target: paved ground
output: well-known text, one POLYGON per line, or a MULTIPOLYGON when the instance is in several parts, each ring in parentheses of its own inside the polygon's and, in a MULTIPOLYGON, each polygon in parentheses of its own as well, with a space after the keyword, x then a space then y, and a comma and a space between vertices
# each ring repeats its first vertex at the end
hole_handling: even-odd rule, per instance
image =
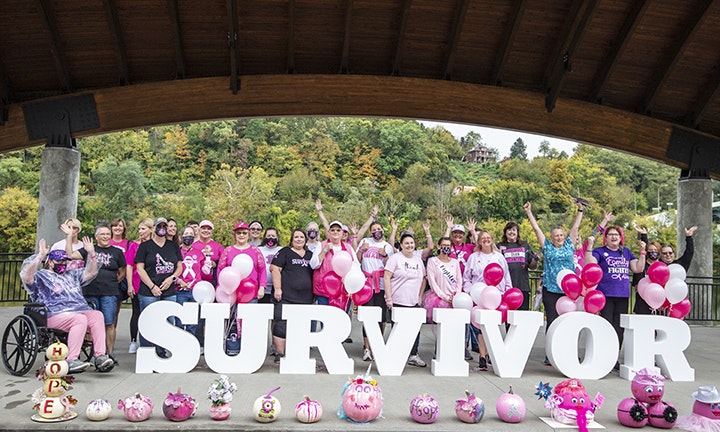
MULTIPOLYGON (((557 370, 543 365, 544 343, 540 331, 523 377, 518 379, 501 379, 491 372, 473 373, 467 378, 434 377, 428 368, 407 367, 402 377, 375 376, 383 390, 384 402, 383 417, 368 425, 357 425, 338 419, 336 412, 340 402, 340 392, 347 378, 322 372, 312 376, 280 375, 270 356, 259 371, 250 375, 237 375, 230 377, 240 388, 232 404, 233 412, 229 421, 215 422, 209 418, 209 403, 205 395, 208 385, 218 375, 205 367, 203 360, 190 374, 134 374, 134 355, 127 354, 129 310, 122 310, 117 346, 117 356, 120 364, 112 373, 102 374, 89 371, 78 375, 70 394, 78 400, 79 417, 66 423, 40 424, 32 421, 30 394, 41 385, 31 374, 17 378, 0 369, 0 406, 1 430, 173 430, 184 429, 216 431, 221 430, 274 431, 344 431, 351 430, 374 431, 438 431, 475 430, 479 427, 495 431, 548 431, 553 430, 539 419, 548 413, 533 394, 538 381, 557 383, 564 378, 557 370), (129 423, 117 409, 107 421, 97 423, 89 421, 83 413, 90 399, 107 398, 115 407, 118 399, 127 397, 138 391, 152 397, 156 404, 153 416, 143 423, 129 423), (160 405, 167 393, 176 391, 179 386, 200 401, 196 417, 182 423, 171 423, 163 417, 160 405), (520 424, 503 424, 495 415, 495 402, 500 394, 507 391, 509 384, 525 399, 528 409, 526 419, 520 424), (461 423, 454 415, 454 400, 464 395, 466 387, 486 401, 486 414, 479 426, 461 423), (279 384, 283 388, 275 394, 284 406, 279 420, 269 424, 257 423, 250 418, 252 403, 258 397, 279 384), (408 410, 410 399, 422 392, 429 392, 440 402, 440 419, 432 425, 417 424, 411 420, 408 410), (307 394, 323 403, 325 414, 319 423, 308 425, 297 422, 294 417, 294 406, 307 394)), ((696 382, 666 382, 665 400, 675 404, 681 415, 690 413, 693 401, 691 394, 700 385, 720 385, 720 368, 717 346, 720 328, 693 326, 693 341, 686 354, 696 373, 696 382)), ((596 420, 610 430, 625 429, 616 421, 616 405, 622 399, 630 396, 630 384, 613 373, 603 379, 584 382, 592 396, 599 391, 606 397, 606 403, 596 415, 596 420)), ((361 373, 368 365, 360 359, 362 352, 360 326, 354 318, 352 336, 354 343, 345 345, 348 354, 356 360, 356 373, 361 373)), ((421 335, 420 355, 428 362, 433 352, 434 337, 428 325, 421 335)), ((10 320, 21 312, 20 307, 0 307, 0 328, 4 329, 10 320)))

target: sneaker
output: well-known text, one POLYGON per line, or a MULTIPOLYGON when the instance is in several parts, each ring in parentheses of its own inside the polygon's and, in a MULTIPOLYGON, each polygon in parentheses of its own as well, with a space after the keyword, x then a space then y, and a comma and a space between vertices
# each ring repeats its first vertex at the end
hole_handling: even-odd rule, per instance
POLYGON ((365 349, 364 352, 362 359, 364 361, 373 361, 373 358, 370 350, 369 349, 365 349))
POLYGON ((83 372, 91 366, 91 363, 82 361, 78 359, 74 359, 68 363, 68 373, 71 374, 79 373, 83 372))
POLYGON ((421 367, 425 367, 426 363, 417 355, 411 355, 409 358, 407 363, 414 366, 421 367))
POLYGON ((271 344, 269 351, 268 357, 269 356, 275 356, 277 354, 276 349, 274 345, 275 344, 271 344))
POLYGON ((353 343, 353 339, 349 337, 347 338, 343 341, 344 344, 348 344, 353 343))
POLYGON ((109 353, 108 356, 112 359, 115 366, 119 365, 119 363, 115 356, 114 357, 114 353, 109 353))
POLYGON ((544 361, 543 362, 544 365, 547 366, 552 366, 551 362, 549 361, 548 357, 545 357, 544 361))
POLYGON ((204 347, 201 346, 200 349, 200 355, 204 355, 204 347))
POLYGON ((486 354, 485 357, 486 362, 488 366, 492 365, 492 364, 489 354, 486 354))
POLYGON ((136 353, 138 349, 138 345, 136 341, 131 341, 129 347, 128 353, 130 354, 134 354, 136 353))
POLYGON ((278 353, 274 354, 274 362, 275 364, 279 364, 282 357, 283 359, 284 355, 285 354, 281 354, 278 353))
POLYGON ((114 363, 113 359, 109 356, 105 354, 96 357, 94 363, 96 370, 103 372, 106 372, 110 370, 114 367, 114 363))
POLYGON ((478 371, 487 371, 488 369, 486 358, 482 357, 479 358, 478 367, 475 369, 478 371))
POLYGON ((466 361, 470 361, 473 360, 472 354, 470 352, 466 347, 464 354, 464 357, 466 361))

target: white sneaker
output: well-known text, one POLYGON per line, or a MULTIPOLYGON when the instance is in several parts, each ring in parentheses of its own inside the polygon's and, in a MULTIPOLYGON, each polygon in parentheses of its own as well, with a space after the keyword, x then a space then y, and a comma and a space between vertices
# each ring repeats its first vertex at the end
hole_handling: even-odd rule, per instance
POLYGON ((369 349, 365 349, 364 352, 362 359, 364 361, 373 361, 373 358, 370 350, 369 349))
POLYGON ((411 365, 419 367, 426 367, 426 363, 417 355, 411 355, 408 360, 408 364, 411 365))
POLYGON ((133 354, 135 354, 136 353, 138 349, 138 345, 136 341, 131 341, 129 347, 128 353, 133 354))

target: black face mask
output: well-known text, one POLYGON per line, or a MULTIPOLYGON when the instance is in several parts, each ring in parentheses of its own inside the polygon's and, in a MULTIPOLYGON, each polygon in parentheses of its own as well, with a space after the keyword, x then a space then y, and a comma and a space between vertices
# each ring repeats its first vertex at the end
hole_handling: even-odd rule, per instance
POLYGON ((58 274, 62 274, 65 272, 66 268, 66 263, 56 263, 53 267, 53 271, 58 274))
POLYGON ((648 259, 652 260, 654 261, 658 259, 659 255, 659 253, 657 252, 648 252, 647 255, 648 259))
POLYGON ((383 232, 381 231, 376 231, 372 233, 372 237, 377 241, 381 240, 383 236, 383 232))
POLYGON ((267 238, 266 237, 265 242, 267 246, 272 248, 273 247, 277 244, 277 239, 275 238, 267 238))
POLYGON ((194 241, 194 236, 183 236, 182 239, 182 243, 187 246, 191 245, 194 241))
POLYGON ((167 232, 167 227, 163 226, 159 226, 155 228, 155 232, 158 236, 162 237, 166 236, 167 232))
POLYGON ((319 232, 315 230, 309 230, 307 233, 307 234, 310 239, 314 239, 318 237, 319 232))
POLYGON ((440 253, 444 254, 445 255, 449 255, 451 251, 451 246, 441 246, 439 249, 440 253))

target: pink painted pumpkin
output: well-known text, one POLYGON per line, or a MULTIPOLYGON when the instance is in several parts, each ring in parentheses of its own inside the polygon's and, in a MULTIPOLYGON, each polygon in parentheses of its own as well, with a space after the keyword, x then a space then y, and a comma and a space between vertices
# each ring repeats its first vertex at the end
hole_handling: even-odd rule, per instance
POLYGON ((526 406, 524 400, 518 395, 513 393, 512 386, 510 386, 509 392, 501 395, 496 404, 496 411, 498 416, 502 421, 510 423, 518 423, 522 421, 526 414, 526 406))
POLYGON ((580 380, 572 378, 561 382, 553 390, 553 395, 546 401, 545 405, 550 411, 551 417, 558 422, 565 424, 577 425, 579 432, 588 432, 587 424, 594 420, 594 411, 604 403, 604 398, 599 392, 592 401, 587 391, 580 380))
POLYGON ((665 402, 661 402, 650 405, 648 409, 649 421, 650 425, 657 428, 670 429, 674 427, 678 417, 678 411, 672 404, 665 402))
POLYGON ((365 423, 373 421, 381 415, 383 402, 382 393, 375 379, 370 376, 370 366, 364 376, 358 376, 348 381, 345 386, 342 395, 342 406, 338 414, 341 418, 345 418, 358 423, 365 423))
POLYGON ((439 405, 435 398, 427 393, 419 394, 411 401, 409 409, 412 419, 418 423, 429 424, 434 423, 437 419, 439 415, 439 405))
POLYGON ((303 400, 297 404, 295 409, 295 413, 297 420, 303 423, 313 423, 317 422, 321 419, 323 411, 322 405, 317 400, 311 400, 309 396, 305 395, 303 400))
POLYGON ((650 404, 655 404, 662 401, 664 393, 664 377, 655 371, 645 368, 644 368, 637 372, 631 383, 631 391, 634 397, 640 402, 650 404))
POLYGON ((476 398, 474 393, 469 392, 469 390, 465 390, 466 396, 467 397, 456 400, 455 411, 458 418, 465 423, 477 423, 482 420, 485 412, 485 405, 482 399, 476 398))
POLYGON ((633 398, 625 398, 618 403, 617 414, 618 420, 623 426, 635 428, 640 428, 646 426, 649 422, 647 409, 644 404, 633 398))
POLYGON ((118 409, 123 411, 127 420, 133 422, 138 422, 146 420, 151 416, 153 408, 153 403, 150 397, 144 396, 139 393, 135 393, 135 395, 122 400, 122 399, 118 401, 118 409))
POLYGON ((163 413, 168 420, 175 421, 177 422, 186 420, 194 415, 198 404, 190 395, 184 393, 183 394, 179 388, 177 393, 169 393, 163 404, 163 413))

